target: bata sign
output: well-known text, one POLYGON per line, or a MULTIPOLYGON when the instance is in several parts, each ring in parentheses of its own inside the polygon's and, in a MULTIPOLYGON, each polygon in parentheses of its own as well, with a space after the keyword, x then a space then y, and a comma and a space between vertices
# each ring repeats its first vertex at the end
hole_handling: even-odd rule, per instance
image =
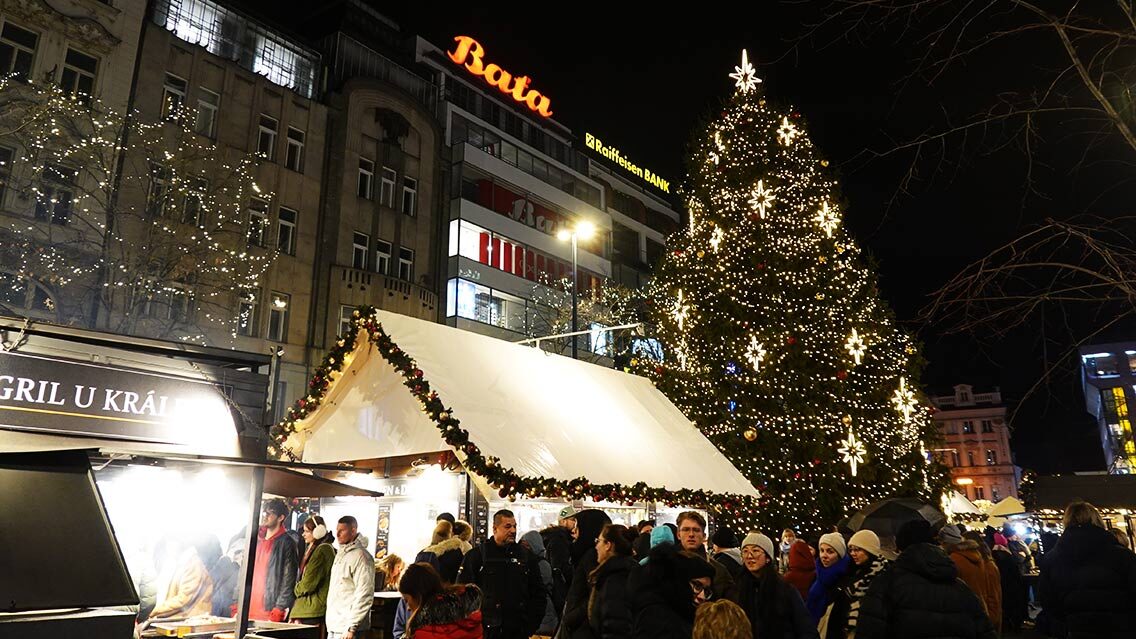
POLYGON ((210 444, 220 444, 236 435, 233 417, 221 392, 208 382, 49 357, 3 352, 0 356, 0 426, 22 430, 63 432, 131 440, 190 445, 202 443, 203 437, 210 444))
POLYGON ((669 193, 669 181, 664 179, 647 169, 639 167, 623 156, 619 149, 603 144, 599 138, 590 133, 585 133, 585 146, 629 172, 635 175, 664 192, 669 193))
POLYGON ((510 96, 517 102, 527 105, 529 109, 545 117, 552 116, 549 98, 534 90, 529 88, 530 78, 526 76, 514 76, 496 64, 484 62, 484 49, 477 41, 468 36, 456 36, 455 40, 457 44, 454 51, 447 54, 455 64, 463 65, 472 75, 481 76, 488 85, 498 88, 502 93, 510 96))

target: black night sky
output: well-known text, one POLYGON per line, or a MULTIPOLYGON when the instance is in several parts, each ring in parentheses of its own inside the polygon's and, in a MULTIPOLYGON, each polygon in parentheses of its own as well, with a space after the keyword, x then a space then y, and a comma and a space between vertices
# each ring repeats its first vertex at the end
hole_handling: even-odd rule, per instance
MULTIPOLYGON (((1054 362, 1062 366, 1022 404, 1012 421, 1017 464, 1046 472, 1077 470, 1102 463, 1093 423, 1084 410, 1073 352, 1074 338, 1088 333, 1099 318, 1039 315, 1009 337, 992 341, 981 335, 944 336, 942 327, 916 320, 929 295, 963 267, 1046 218, 1068 219, 1089 213, 1107 217, 1124 214, 1132 193, 1131 150, 1101 134, 1086 156, 1086 139, 1073 134, 1062 119, 1039 120, 1032 170, 1040 194, 1025 189, 1027 164, 1020 144, 997 145, 998 131, 972 132, 963 147, 959 138, 948 139, 947 153, 918 164, 918 178, 902 187, 913 158, 909 152, 872 157, 912 137, 962 121, 1007 90, 1042 89, 1050 68, 1061 62, 1055 38, 1042 32, 985 48, 932 79, 913 72, 928 46, 918 25, 907 30, 839 20, 818 27, 828 2, 753 2, 740 9, 640 4, 633 10, 598 4, 536 5, 401 3, 375 7, 400 25, 406 35, 416 33, 447 49, 456 35, 472 35, 486 48, 486 60, 533 79, 532 87, 551 97, 555 117, 581 137, 586 129, 616 146, 638 164, 680 183, 686 144, 696 122, 715 111, 733 89, 728 75, 746 47, 770 99, 794 106, 802 115, 809 136, 840 170, 847 202, 845 221, 855 238, 878 262, 882 292, 907 328, 923 339, 928 365, 923 382, 931 392, 946 393, 954 383, 970 383, 982 390, 999 385, 1005 399, 1015 405, 1054 362)), ((1013 19, 996 13, 982 18, 991 21, 1013 19)), ((1123 340, 1123 332, 1104 337, 1123 340)))

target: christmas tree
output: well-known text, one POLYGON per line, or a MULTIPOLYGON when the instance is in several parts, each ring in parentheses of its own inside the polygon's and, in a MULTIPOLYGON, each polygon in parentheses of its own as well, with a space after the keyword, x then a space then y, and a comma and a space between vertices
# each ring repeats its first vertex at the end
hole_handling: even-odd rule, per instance
POLYGON ((738 529, 823 531, 873 501, 894 495, 919 496, 937 504, 944 482, 943 468, 926 456, 932 431, 929 410, 916 394, 921 359, 911 338, 896 327, 893 314, 879 298, 875 276, 842 225, 843 204, 832 170, 807 138, 800 114, 767 101, 744 51, 741 64, 731 76, 737 89, 720 114, 693 138, 685 190, 690 219, 688 228, 675 234, 648 292, 654 330, 666 353, 663 362, 635 359, 636 370, 650 377, 762 493, 756 509, 734 507, 721 514, 738 529))

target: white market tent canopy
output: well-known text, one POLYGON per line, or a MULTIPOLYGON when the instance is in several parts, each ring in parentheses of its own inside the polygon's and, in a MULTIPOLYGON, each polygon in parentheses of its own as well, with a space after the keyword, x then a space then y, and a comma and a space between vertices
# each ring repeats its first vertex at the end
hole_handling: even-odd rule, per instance
POLYGON ((981 514, 982 511, 958 491, 951 490, 949 497, 949 509, 956 514, 981 514))
POLYGON ((1012 496, 1008 496, 994 505, 988 513, 992 517, 1006 517, 1014 515, 1024 514, 1028 512, 1024 505, 1019 499, 1012 496))
MULTIPOLYGON (((592 484, 645 485, 669 491, 687 489, 754 497, 758 494, 751 484, 648 379, 443 325, 382 311, 372 311, 379 325, 397 348, 414 359, 429 385, 484 456, 498 458, 497 464, 521 476, 568 481, 583 477, 592 484)), ((449 449, 438 426, 407 386, 407 377, 387 360, 362 328, 352 353, 317 407, 296 423, 296 432, 284 444, 310 464, 429 453, 449 449)))

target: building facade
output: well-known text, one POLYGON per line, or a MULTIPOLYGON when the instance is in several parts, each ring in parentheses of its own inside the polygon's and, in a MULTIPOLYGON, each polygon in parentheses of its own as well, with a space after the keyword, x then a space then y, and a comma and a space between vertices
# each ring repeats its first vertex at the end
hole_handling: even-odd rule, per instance
POLYGON ((1017 497, 1021 471, 1014 464, 1010 447, 1005 405, 997 388, 991 392, 975 393, 971 385, 962 384, 954 386, 954 394, 933 397, 932 401, 937 409, 932 418, 943 438, 944 444, 937 452, 941 461, 950 468, 952 480, 957 490, 971 500, 988 500, 996 502, 1009 496, 1017 497))
POLYGON ((1124 342, 1080 347, 1079 352, 1082 390, 1084 394, 1087 412, 1097 420, 1099 428, 1099 436, 1107 471, 1116 474, 1131 474, 1136 468, 1136 437, 1133 432, 1129 408, 1136 399, 1136 342, 1124 342))
MULTIPOLYGON (((444 96, 439 111, 450 159, 446 208, 444 320, 449 325, 513 341, 561 332, 565 309, 569 308, 573 262, 572 244, 560 237, 586 223, 596 229, 592 238, 579 239, 575 262, 578 296, 596 299, 607 280, 634 287, 644 284, 650 264, 662 254, 665 233, 678 226, 679 215, 663 196, 655 195, 586 154, 574 133, 551 117, 556 99, 537 92, 538 82, 491 65, 489 75, 478 71, 478 59, 491 60, 481 43, 459 35, 447 50, 418 38, 417 60, 434 71, 444 96)), ((598 333, 578 338, 579 348, 601 353, 608 336, 598 333)), ((578 330, 593 328, 587 318, 581 318, 578 330)))

